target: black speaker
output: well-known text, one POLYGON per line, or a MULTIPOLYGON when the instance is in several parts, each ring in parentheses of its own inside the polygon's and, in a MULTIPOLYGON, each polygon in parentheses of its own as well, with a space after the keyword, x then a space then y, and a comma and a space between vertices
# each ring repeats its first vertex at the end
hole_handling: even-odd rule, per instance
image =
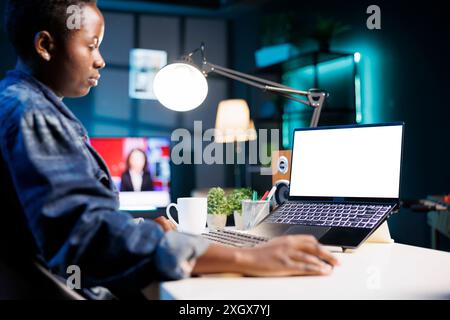
POLYGON ((280 205, 287 201, 289 196, 289 181, 287 180, 280 180, 276 182, 275 187, 276 185, 276 190, 274 195, 275 201, 277 205, 280 205))

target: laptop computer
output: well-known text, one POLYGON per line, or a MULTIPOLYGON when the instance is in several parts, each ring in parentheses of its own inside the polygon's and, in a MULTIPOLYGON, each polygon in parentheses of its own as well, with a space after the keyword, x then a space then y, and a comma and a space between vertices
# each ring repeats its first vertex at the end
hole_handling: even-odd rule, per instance
POLYGON ((271 213, 258 226, 239 237, 236 232, 221 231, 222 243, 240 246, 251 246, 276 236, 291 234, 307 234, 315 236, 321 244, 346 248, 356 248, 366 239, 398 208, 399 199, 404 123, 386 123, 388 124, 323 127, 294 130, 289 196, 288 200, 271 213))

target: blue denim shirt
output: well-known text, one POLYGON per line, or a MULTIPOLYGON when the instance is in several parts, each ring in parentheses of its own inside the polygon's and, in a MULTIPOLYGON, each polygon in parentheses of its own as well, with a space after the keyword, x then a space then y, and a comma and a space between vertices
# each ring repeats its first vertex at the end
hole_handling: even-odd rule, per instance
POLYGON ((47 87, 34 78, 22 72, 15 70, 9 72, 0 84, 0 255, 20 259, 38 256, 56 273, 64 277, 71 276, 66 273, 68 265, 80 266, 82 285, 86 287, 100 286, 109 287, 143 288, 154 280, 178 279, 189 276, 190 269, 184 266, 205 251, 208 245, 203 239, 178 232, 164 233, 159 225, 149 220, 137 225, 129 214, 118 210, 118 200, 117 193, 105 163, 89 144, 86 130, 59 98, 47 87))

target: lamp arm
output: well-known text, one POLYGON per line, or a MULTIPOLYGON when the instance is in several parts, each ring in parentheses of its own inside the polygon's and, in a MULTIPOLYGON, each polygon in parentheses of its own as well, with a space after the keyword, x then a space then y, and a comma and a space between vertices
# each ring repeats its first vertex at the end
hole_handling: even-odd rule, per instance
MULTIPOLYGON (((278 88, 283 89, 290 90, 296 94, 307 96, 309 92, 294 89, 276 82, 271 81, 261 78, 244 73, 234 70, 230 69, 220 66, 204 61, 204 65, 206 68, 206 72, 217 72, 217 70, 246 79, 250 80, 257 83, 266 85, 271 88, 278 88)), ((275 90, 270 90, 273 91, 275 90)))
POLYGON ((202 71, 207 74, 212 72, 237 81, 253 86, 260 89, 264 91, 268 91, 273 92, 292 100, 299 102, 303 104, 311 107, 315 107, 310 100, 306 101, 291 95, 293 94, 305 96, 309 97, 310 92, 298 90, 273 82, 246 74, 233 70, 218 66, 207 62, 203 65, 207 68, 202 71), (269 83, 272 85, 262 84, 262 83, 269 83))
MULTIPOLYGON (((215 69, 210 71, 228 78, 247 84, 255 87, 260 89, 264 91, 270 91, 278 94, 284 97, 301 103, 308 106, 311 106, 310 102, 301 99, 285 93, 281 91, 274 90, 270 89, 275 87, 268 86, 266 85, 262 85, 256 82, 249 80, 224 72, 223 71, 218 69, 215 69)), ((282 89, 285 90, 289 90, 287 89, 282 89)))
POLYGON ((266 90, 271 91, 285 93, 290 94, 294 94, 304 96, 308 96, 309 94, 309 92, 295 89, 286 87, 287 88, 282 87, 266 86, 266 90))
POLYGON ((310 122, 310 127, 313 128, 317 127, 318 125, 319 120, 325 96, 322 99, 315 108, 310 122))
POLYGON ((241 77, 225 72, 220 69, 213 68, 215 69, 212 69, 208 72, 207 73, 211 72, 216 73, 223 76, 240 82, 253 86, 262 90, 266 90, 266 86, 257 82, 241 77))
MULTIPOLYGON (((203 66, 202 70, 205 75, 211 72, 213 72, 228 78, 250 85, 265 91, 269 91, 280 95, 291 100, 293 100, 314 108, 312 119, 311 117, 310 127, 317 127, 321 112, 325 99, 328 95, 326 92, 313 89, 306 91, 299 90, 274 82, 237 71, 223 67, 207 62, 205 58, 203 58, 203 66), (297 95, 307 97, 306 101, 292 95, 297 95)), ((203 48, 202 53, 205 52, 203 48)))

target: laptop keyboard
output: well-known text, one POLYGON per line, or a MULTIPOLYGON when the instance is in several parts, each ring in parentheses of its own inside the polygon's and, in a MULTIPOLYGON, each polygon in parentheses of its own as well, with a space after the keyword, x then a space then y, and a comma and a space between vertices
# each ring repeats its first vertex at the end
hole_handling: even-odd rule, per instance
POLYGON ((233 231, 227 230, 212 230, 207 233, 203 233, 202 236, 208 241, 222 244, 235 247, 252 247, 269 240, 268 238, 261 237, 233 231))
POLYGON ((309 203, 295 202, 286 202, 266 220, 268 222, 290 224, 316 226, 339 227, 373 228, 392 208, 392 206, 386 205, 342 204, 309 203))
MULTIPOLYGON (((313 203, 287 202, 265 220, 266 222, 290 224, 314 226, 339 227, 372 228, 392 209, 392 206, 386 205, 335 204, 313 203)), ((230 230, 213 230, 202 234, 202 237, 211 242, 236 247, 252 247, 270 240, 267 238, 230 230)))

